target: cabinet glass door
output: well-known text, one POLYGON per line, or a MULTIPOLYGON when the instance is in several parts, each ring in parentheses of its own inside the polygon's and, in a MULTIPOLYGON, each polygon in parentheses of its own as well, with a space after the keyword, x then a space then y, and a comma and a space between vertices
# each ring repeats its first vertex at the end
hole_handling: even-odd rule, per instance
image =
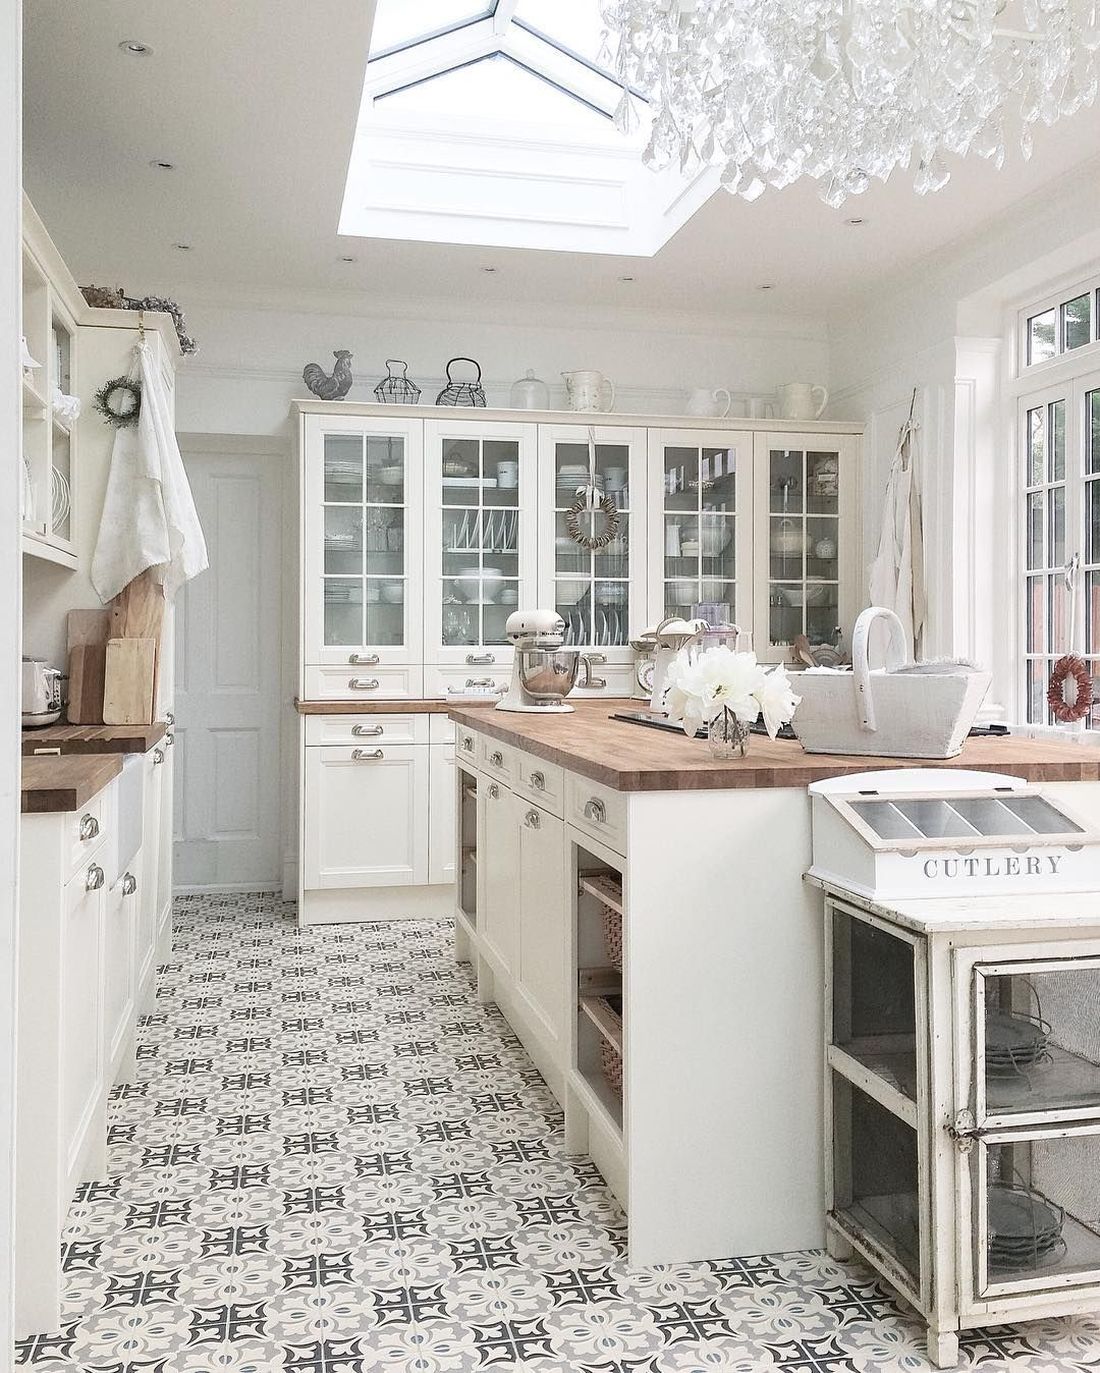
POLYGON ((468 663, 500 661, 511 650, 504 626, 517 607, 532 604, 534 573, 533 519, 535 502, 536 426, 465 422, 430 421, 425 429, 429 488, 439 494, 427 504, 426 539, 431 572, 428 583, 428 651, 430 661, 468 663))
POLYGON ((738 624, 751 631, 751 600, 747 593, 752 571, 747 545, 739 527, 739 511, 751 518, 751 436, 691 432, 652 431, 650 438, 650 481, 660 481, 660 489, 650 488, 650 531, 653 620, 675 615, 691 618, 697 610, 712 623, 738 624))
POLYGON ((830 439, 828 435, 762 434, 756 435, 756 534, 760 545, 757 556, 758 597, 767 599, 760 618, 767 626, 767 643, 757 645, 761 656, 788 657, 795 639, 804 635, 811 646, 836 642, 851 613, 845 595, 856 550, 849 545, 853 537, 852 504, 854 496, 850 438, 830 439))
POLYGON ((558 610, 566 625, 566 643, 600 650, 608 660, 628 660, 632 617, 643 612, 635 603, 644 590, 644 431, 594 428, 594 481, 602 507, 569 515, 581 489, 589 484, 590 450, 587 427, 579 426, 543 431, 544 476, 543 489, 545 504, 554 511, 552 529, 544 540, 543 566, 548 572, 541 595, 558 610), (590 549, 572 537, 573 526, 583 536, 604 542, 590 549))
POLYGON ((373 426, 369 420, 337 421, 311 416, 307 422, 313 431, 307 438, 307 501, 312 490, 303 554, 307 576, 307 662, 343 662, 366 651, 380 660, 405 661, 419 654, 415 589, 410 587, 410 569, 418 565, 419 532, 410 516, 419 481, 419 464, 411 450, 417 433, 412 426, 373 426))

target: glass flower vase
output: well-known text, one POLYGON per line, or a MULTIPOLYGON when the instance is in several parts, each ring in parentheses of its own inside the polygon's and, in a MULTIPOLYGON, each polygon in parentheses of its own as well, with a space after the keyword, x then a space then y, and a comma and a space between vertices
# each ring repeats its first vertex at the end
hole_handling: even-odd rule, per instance
POLYGON ((729 709, 723 708, 708 723, 708 739, 712 756, 716 759, 729 759, 746 756, 750 734, 750 726, 742 721, 729 709))

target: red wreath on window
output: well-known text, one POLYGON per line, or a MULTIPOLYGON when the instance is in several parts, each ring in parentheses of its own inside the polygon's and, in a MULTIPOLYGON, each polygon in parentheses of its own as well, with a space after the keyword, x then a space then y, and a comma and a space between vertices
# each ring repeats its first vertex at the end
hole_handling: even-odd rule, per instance
POLYGON ((1063 723, 1080 720, 1088 714, 1093 704, 1093 681, 1087 665, 1078 655, 1070 654, 1062 657, 1056 662, 1049 681, 1047 696, 1048 705, 1056 721, 1063 723), (1069 678, 1074 678, 1075 692, 1072 701, 1066 701, 1064 685, 1069 678))

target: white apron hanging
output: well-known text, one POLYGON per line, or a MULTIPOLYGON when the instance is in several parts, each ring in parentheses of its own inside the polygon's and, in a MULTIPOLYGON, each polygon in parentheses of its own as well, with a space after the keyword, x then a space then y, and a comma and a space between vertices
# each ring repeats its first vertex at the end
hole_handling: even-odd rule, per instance
MULTIPOLYGON (((879 546, 870 570, 869 603, 893 610, 901 622, 913 660, 920 659, 926 614, 923 532, 920 492, 915 470, 917 451, 916 435, 919 427, 913 418, 916 396, 914 389, 909 415, 900 430, 884 499, 879 546)), ((875 647, 881 652, 881 642, 875 647)))

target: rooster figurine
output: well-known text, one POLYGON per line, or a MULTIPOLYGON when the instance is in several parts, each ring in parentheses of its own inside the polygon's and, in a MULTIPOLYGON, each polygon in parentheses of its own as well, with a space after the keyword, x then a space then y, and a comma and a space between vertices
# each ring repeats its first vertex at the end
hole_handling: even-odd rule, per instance
POLYGON ((350 362, 352 355, 349 350, 334 350, 335 365, 331 375, 325 373, 321 366, 314 362, 308 363, 303 370, 303 379, 309 391, 323 401, 343 400, 350 389, 353 379, 350 362))

